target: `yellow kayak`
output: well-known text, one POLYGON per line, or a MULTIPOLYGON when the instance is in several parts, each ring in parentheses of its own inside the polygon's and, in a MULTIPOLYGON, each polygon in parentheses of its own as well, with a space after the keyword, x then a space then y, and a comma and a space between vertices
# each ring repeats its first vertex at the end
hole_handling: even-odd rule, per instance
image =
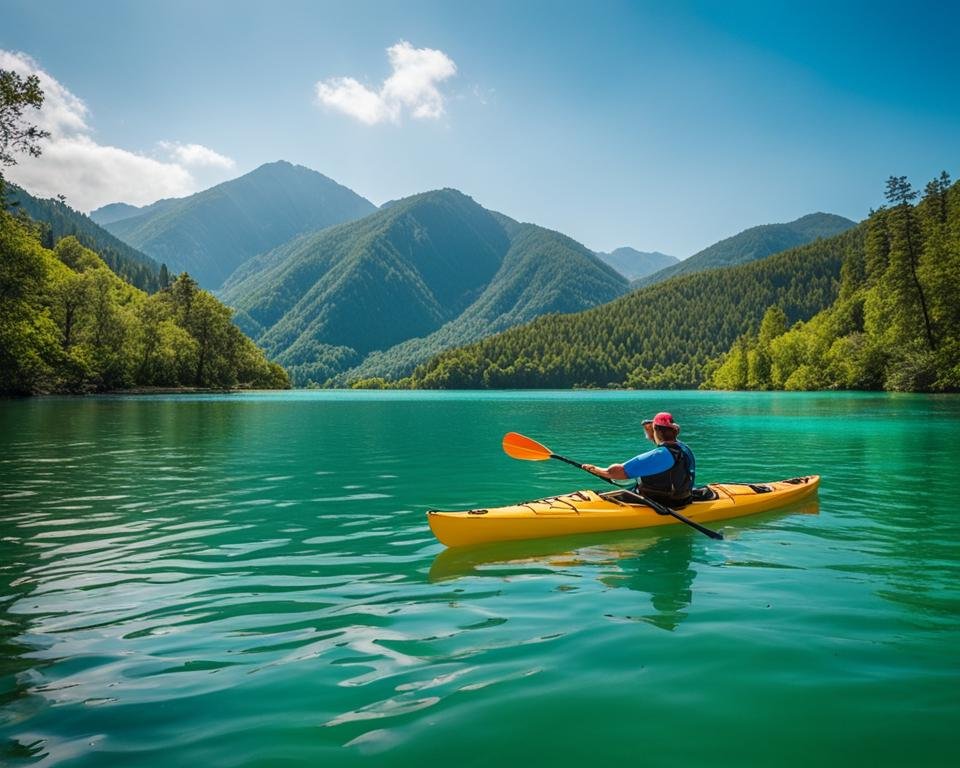
MULTIPOLYGON (((451 511, 429 510, 427 514, 429 525, 439 541, 450 548, 499 541, 520 540, 681 524, 674 516, 660 514, 649 507, 637 503, 621 490, 601 493, 586 489, 575 492, 498 508, 451 511)), ((709 484, 713 498, 693 502, 682 508, 682 514, 695 522, 703 524, 772 510, 806 498, 816 493, 820 480, 818 474, 774 482, 751 484, 709 484)))

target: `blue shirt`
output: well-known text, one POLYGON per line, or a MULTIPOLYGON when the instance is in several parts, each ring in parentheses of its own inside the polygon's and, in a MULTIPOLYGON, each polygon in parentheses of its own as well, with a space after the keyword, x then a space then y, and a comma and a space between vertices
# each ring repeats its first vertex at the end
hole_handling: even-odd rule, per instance
MULTIPOLYGON (((623 464, 624 470, 629 478, 636 479, 660 473, 668 470, 674 465, 674 458, 668 449, 661 445, 651 450, 636 456, 623 464)), ((676 445, 686 454, 690 464, 691 482, 695 485, 695 458, 690 448, 680 441, 676 441, 676 445)))

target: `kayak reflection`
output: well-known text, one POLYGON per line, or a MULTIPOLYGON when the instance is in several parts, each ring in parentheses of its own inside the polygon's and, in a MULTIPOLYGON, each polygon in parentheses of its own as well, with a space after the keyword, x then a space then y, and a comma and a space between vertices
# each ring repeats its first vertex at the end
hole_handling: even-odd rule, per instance
MULTIPOLYGON (((667 530, 642 530, 498 543, 442 550, 433 561, 428 576, 430 583, 465 577, 481 577, 507 580, 518 577, 583 568, 599 569, 598 581, 610 588, 623 587, 650 595, 653 612, 609 617, 615 620, 646 622, 672 632, 682 621, 693 598, 693 584, 697 572, 693 565, 694 551, 711 545, 687 531, 672 528, 667 530)), ((738 531, 795 514, 818 514, 819 501, 815 497, 796 505, 747 519, 730 521, 724 528, 736 537, 738 531)))
POLYGON ((427 577, 433 582, 464 577, 482 577, 504 579, 583 568, 600 569, 599 581, 609 588, 624 587, 651 595, 654 614, 650 616, 610 617, 631 620, 643 619, 663 628, 671 630, 677 626, 692 598, 692 586, 696 573, 691 566, 695 539, 684 532, 672 530, 666 533, 647 531, 559 538, 492 544, 478 547, 445 549, 434 560, 427 577))

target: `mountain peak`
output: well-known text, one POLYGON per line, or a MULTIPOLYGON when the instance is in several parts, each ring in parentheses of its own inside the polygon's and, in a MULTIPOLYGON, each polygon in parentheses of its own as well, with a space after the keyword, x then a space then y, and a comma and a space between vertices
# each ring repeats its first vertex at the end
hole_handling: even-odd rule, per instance
POLYGON ((135 210, 111 208, 106 215, 121 213, 123 218, 104 224, 108 230, 158 261, 167 263, 172 272, 189 271, 204 288, 215 289, 242 263, 256 254, 263 253, 299 235, 360 218, 376 211, 374 205, 348 188, 314 170, 282 160, 264 164, 241 176, 189 196, 135 210))
POLYGON ((639 279, 673 265, 678 262, 678 258, 659 252, 643 252, 627 246, 622 246, 609 253, 596 252, 596 256, 629 280, 639 279))

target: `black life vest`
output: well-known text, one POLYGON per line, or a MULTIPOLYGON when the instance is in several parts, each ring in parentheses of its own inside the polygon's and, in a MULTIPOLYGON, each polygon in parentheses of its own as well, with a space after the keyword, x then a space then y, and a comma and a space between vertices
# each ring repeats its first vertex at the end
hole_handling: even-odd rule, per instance
POLYGON ((676 443, 662 443, 661 447, 666 448, 674 458, 673 466, 669 469, 656 474, 642 477, 636 486, 639 492, 657 501, 669 503, 681 503, 689 500, 692 489, 693 481, 689 458, 686 452, 676 443))

